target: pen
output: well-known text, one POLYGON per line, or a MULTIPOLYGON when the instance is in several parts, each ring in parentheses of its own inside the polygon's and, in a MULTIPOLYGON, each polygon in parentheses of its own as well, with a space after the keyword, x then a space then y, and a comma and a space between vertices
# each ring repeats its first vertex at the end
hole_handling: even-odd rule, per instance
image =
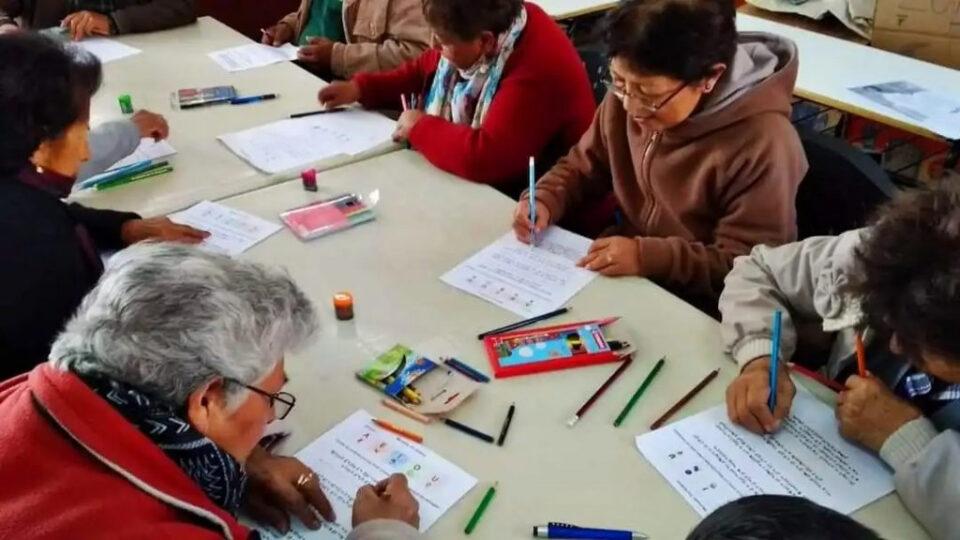
POLYGON ((651 383, 663 366, 665 362, 665 357, 659 360, 648 375, 641 384, 637 391, 633 395, 614 422, 614 427, 619 427, 623 422, 636 403, 651 383))
POLYGON ((649 537, 644 533, 625 530, 601 529, 580 527, 562 523, 549 523, 548 525, 542 526, 534 526, 533 531, 533 537, 540 538, 581 539, 606 540, 645 540, 649 537))
POLYGON ((571 307, 565 307, 531 318, 520 321, 498 328, 481 333, 477 336, 480 341, 488 336, 505 333, 534 324, 538 322, 564 314, 570 311, 571 307))
POLYGON ((497 482, 495 482, 487 491, 468 523, 464 531, 465 534, 469 535, 474 531, 476 527, 496 493, 497 482))
POLYGON ((708 374, 700 382, 665 413, 650 426, 651 431, 655 430, 662 426, 669 418, 683 407, 716 377, 719 373, 720 369, 715 369, 708 374))
POLYGON ((512 421, 515 411, 515 404, 512 403, 509 408, 497 442, 497 446, 503 446, 508 432, 511 425, 512 421))
POLYGON ((771 357, 769 375, 769 383, 770 393, 768 401, 768 409, 772 412, 776 409, 778 386, 778 374, 782 320, 782 313, 779 309, 774 312, 773 329, 773 334, 771 344, 771 357))
POLYGON ((325 114, 341 112, 351 110, 347 107, 335 107, 337 108, 326 109, 292 114, 288 117, 293 119, 325 114))
POLYGON ((229 104, 235 105, 252 103, 269 100, 276 99, 279 95, 271 93, 272 94, 266 94, 254 96, 240 97, 236 97, 229 100, 229 104))
POLYGON ((382 404, 388 408, 400 414, 419 422, 426 424, 430 423, 432 419, 424 414, 414 411, 392 399, 388 398, 382 399, 382 404))
POLYGON ((461 362, 453 358, 447 358, 442 361, 448 366, 476 381, 484 383, 491 381, 487 376, 468 365, 461 362))
POLYGON ((570 418, 567 423, 568 427, 573 427, 585 414, 592 406, 620 376, 631 364, 633 360, 632 355, 628 355, 622 363, 613 373, 576 412, 574 416, 570 418))
POLYGON ((373 419, 372 422, 379 427, 385 430, 418 443, 423 443, 423 437, 415 433, 408 431, 388 422, 378 419, 373 419))
POLYGON ((867 377, 866 354, 862 334, 861 332, 857 332, 855 339, 856 355, 857 359, 858 373, 859 377, 867 377))
POLYGON ((445 417, 443 420, 445 424, 452 428, 479 439, 492 444, 494 443, 494 438, 489 435, 470 427, 445 417))
POLYGON ((529 187, 528 188, 528 203, 530 212, 531 234, 531 245, 536 246, 537 242, 536 233, 536 210, 535 187, 535 159, 531 156, 529 159, 528 174, 529 187))

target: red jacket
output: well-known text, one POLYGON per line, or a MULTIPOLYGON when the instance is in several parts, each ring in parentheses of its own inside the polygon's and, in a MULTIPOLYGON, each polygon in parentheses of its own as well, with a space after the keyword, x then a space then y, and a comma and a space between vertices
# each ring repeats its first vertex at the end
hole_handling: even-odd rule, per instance
MULTIPOLYGON (((544 170, 576 144, 591 123, 596 106, 585 68, 576 50, 561 28, 538 5, 526 4, 528 22, 506 65, 497 91, 480 129, 452 123, 430 115, 420 120, 410 132, 410 144, 437 167, 473 181, 500 185, 524 178, 529 156, 537 156, 552 163, 543 163, 544 170)), ((362 106, 369 108, 399 108, 401 94, 427 94, 441 57, 439 49, 430 49, 417 58, 392 71, 357 75, 353 79, 360 88, 362 106)))
POLYGON ((32 371, 0 384, 0 538, 62 539, 129 538, 213 539, 218 538, 248 539, 250 532, 225 511, 212 502, 190 478, 153 443, 73 374, 60 371, 47 364, 42 364, 32 371))

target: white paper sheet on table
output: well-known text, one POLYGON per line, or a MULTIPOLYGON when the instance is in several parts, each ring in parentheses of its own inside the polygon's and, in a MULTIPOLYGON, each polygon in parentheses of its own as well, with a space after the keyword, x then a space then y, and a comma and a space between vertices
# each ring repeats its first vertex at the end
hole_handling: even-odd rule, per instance
POLYGON ((441 277, 442 281, 522 316, 531 317, 560 308, 597 275, 576 266, 576 262, 586 254, 591 243, 589 239, 556 227, 551 227, 543 235, 536 248, 519 242, 513 232, 509 232, 441 277))
POLYGON ((394 122, 379 114, 358 109, 352 109, 347 111, 279 121, 239 132, 223 135, 218 137, 229 149, 256 168, 269 174, 291 171, 303 166, 338 155, 355 155, 390 142, 395 126, 394 122))
POLYGON ((172 221, 209 232, 210 236, 204 240, 201 246, 212 251, 223 253, 233 256, 237 256, 280 230, 280 225, 220 204, 208 201, 202 201, 190 208, 168 216, 172 221))
POLYGON ((275 47, 265 44, 253 43, 208 53, 209 57, 221 67, 227 71, 232 72, 242 71, 297 59, 298 47, 288 43, 280 47, 275 47))
POLYGON ((883 105, 916 121, 925 128, 947 139, 956 140, 960 139, 960 99, 948 94, 927 89, 906 81, 896 81, 853 88, 850 90, 876 103, 883 105))
POLYGON ((143 138, 138 146, 133 153, 111 166, 108 170, 110 170, 140 162, 146 160, 154 160, 170 156, 176 154, 176 151, 167 140, 156 141, 152 138, 143 138))
POLYGON ((98 58, 103 63, 107 63, 138 54, 142 52, 140 49, 135 48, 113 39, 101 37, 90 37, 74 43, 77 46, 86 50, 98 58))
POLYGON ((892 474, 877 457, 841 438, 833 411, 804 389, 798 389, 791 410, 791 414, 777 434, 770 436, 755 435, 729 421, 725 404, 637 437, 635 441, 640 452, 702 517, 726 503, 753 494, 775 494, 801 496, 847 515, 894 490, 892 474))
POLYGON ((311 531, 294 519, 289 533, 284 536, 266 528, 260 531, 264 539, 343 540, 350 531, 353 500, 358 489, 365 484, 374 484, 396 473, 405 474, 412 492, 420 504, 420 530, 424 532, 476 485, 478 480, 427 448, 376 427, 371 421, 373 417, 367 411, 359 410, 296 454, 297 458, 316 472, 320 479, 321 485, 337 516, 337 523, 325 523, 321 530, 311 531))

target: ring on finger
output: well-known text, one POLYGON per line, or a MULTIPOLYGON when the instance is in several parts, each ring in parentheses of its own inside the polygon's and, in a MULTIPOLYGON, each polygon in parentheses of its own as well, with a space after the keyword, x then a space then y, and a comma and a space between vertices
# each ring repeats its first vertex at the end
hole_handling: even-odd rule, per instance
POLYGON ((316 477, 315 472, 310 472, 308 473, 304 473, 299 476, 296 483, 298 487, 303 487, 312 482, 316 477))

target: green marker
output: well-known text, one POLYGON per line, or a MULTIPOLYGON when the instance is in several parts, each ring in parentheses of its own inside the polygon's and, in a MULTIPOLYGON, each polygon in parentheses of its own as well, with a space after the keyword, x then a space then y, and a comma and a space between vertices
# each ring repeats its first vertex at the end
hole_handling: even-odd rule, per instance
POLYGON ((614 422, 614 427, 619 427, 623 422, 634 406, 663 366, 665 362, 665 357, 660 359, 625 406, 614 422))
POLYGON ((122 114, 131 114, 134 112, 131 95, 127 94, 123 94, 118 97, 118 101, 122 114))
POLYGON ((495 495, 498 483, 494 483, 487 491, 473 515, 469 521, 464 531, 468 535, 472 533, 495 495))

